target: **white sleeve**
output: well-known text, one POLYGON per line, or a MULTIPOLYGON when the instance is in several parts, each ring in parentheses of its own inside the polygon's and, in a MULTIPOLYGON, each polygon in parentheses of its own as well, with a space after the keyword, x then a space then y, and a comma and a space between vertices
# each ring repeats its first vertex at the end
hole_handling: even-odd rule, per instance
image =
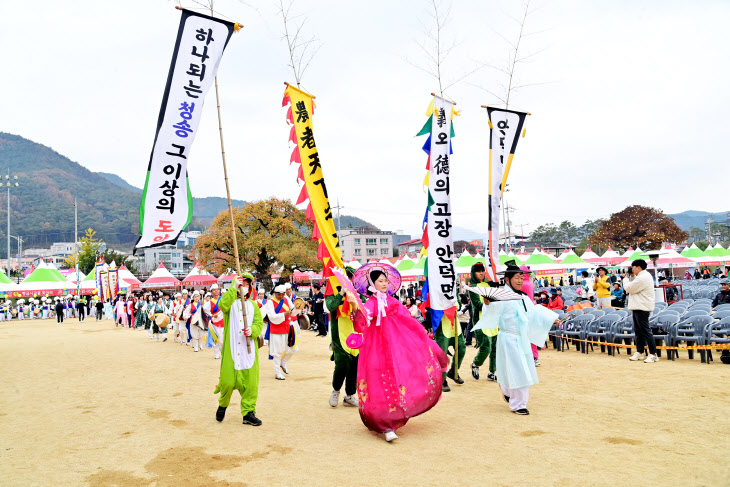
POLYGON ((191 318, 191 314, 190 309, 191 311, 191 304, 184 308, 183 315, 182 314, 183 319, 187 320, 191 318))
POLYGON ((285 318, 284 313, 276 313, 274 305, 272 300, 268 300, 266 304, 266 314, 269 318, 270 322, 277 325, 282 323, 285 318))

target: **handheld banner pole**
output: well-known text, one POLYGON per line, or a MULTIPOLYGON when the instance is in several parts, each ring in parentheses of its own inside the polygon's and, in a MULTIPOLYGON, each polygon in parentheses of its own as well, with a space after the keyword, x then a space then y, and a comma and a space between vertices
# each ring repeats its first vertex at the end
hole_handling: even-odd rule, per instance
MULTIPOLYGON (((227 171, 223 134, 217 74, 214 79, 216 97, 217 109, 223 168, 227 199, 229 216, 231 225, 231 234, 233 242, 234 254, 236 263, 237 275, 241 277, 241 270, 237 239, 231 200, 227 171)), ((247 318, 246 301, 245 296, 242 296, 239 288, 238 293, 241 302, 244 326, 244 329, 250 329, 247 318)), ((252 353, 251 344, 251 338, 247 337, 247 349, 248 353, 252 353)), ((211 0, 211 16, 213 16, 213 3, 211 0)))

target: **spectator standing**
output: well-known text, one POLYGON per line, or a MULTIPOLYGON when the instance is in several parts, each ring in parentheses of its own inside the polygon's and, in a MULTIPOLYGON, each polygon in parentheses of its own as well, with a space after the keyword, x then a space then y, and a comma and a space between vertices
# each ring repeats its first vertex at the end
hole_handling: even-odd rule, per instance
POLYGON ((593 284, 592 289, 596 291, 597 302, 600 307, 611 307, 611 297, 610 284, 608 280, 607 272, 606 268, 601 266, 597 268, 598 276, 593 284))
POLYGON ((314 285, 314 293, 312 299, 312 308, 314 315, 314 321, 316 324, 318 332, 318 336, 327 336, 327 327, 325 323, 324 310, 324 296, 319 285, 314 285))
POLYGON ((594 283, 594 279, 589 276, 588 272, 582 270, 581 277, 582 277, 581 284, 582 293, 584 299, 592 301, 595 297, 595 293, 593 287, 594 283))
POLYGON ((629 295, 628 308, 632 311, 637 350, 630 358, 631 362, 641 360, 645 354, 645 347, 649 347, 649 354, 643 362, 648 363, 658 362, 655 341, 649 323, 649 316, 655 305, 654 285, 652 277, 646 270, 647 264, 645 260, 636 260, 632 262, 632 276, 623 280, 623 287, 629 295))

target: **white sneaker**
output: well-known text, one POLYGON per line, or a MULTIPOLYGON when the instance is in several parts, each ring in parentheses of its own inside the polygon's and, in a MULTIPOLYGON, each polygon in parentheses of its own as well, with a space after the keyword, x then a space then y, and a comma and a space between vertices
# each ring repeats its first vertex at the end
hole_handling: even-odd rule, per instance
POLYGON ((385 438, 387 442, 391 442, 394 440, 398 438, 398 437, 394 431, 390 431, 385 433, 385 438))
POLYGON ((333 390, 330 397, 329 401, 329 405, 332 407, 337 407, 339 399, 340 391, 333 390))
POLYGON ((351 395, 349 396, 345 396, 343 400, 343 405, 349 407, 358 407, 359 405, 357 397, 355 395, 351 395))
POLYGON ((652 363, 657 362, 659 361, 659 357, 655 354, 651 354, 647 356, 647 357, 644 361, 644 363, 652 363))
POLYGON ((280 374, 276 374, 275 377, 275 379, 280 380, 285 380, 285 377, 284 376, 280 374))
POLYGON ((631 361, 638 361, 644 359, 644 354, 637 352, 636 352, 628 359, 631 361))

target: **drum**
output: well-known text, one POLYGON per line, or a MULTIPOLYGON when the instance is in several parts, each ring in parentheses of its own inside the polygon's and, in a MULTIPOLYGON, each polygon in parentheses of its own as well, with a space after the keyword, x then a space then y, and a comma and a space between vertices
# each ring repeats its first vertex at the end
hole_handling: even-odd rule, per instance
POLYGON ((163 313, 159 313, 155 315, 154 321, 156 325, 160 328, 167 328, 170 322, 170 317, 167 315, 163 313))
POLYGON ((13 308, 11 312, 12 316, 17 316, 18 311, 16 310, 18 309, 13 308))

